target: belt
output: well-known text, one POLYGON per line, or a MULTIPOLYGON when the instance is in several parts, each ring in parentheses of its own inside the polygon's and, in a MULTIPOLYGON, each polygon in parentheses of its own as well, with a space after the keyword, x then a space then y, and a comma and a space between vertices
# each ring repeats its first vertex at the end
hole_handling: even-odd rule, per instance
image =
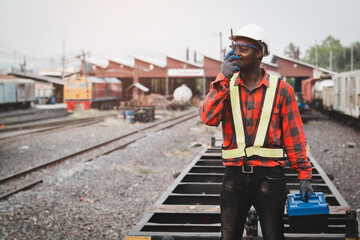
POLYGON ((227 166, 227 168, 232 169, 237 172, 240 172, 246 174, 250 174, 255 173, 260 171, 262 172, 267 170, 268 169, 277 168, 281 168, 280 166, 272 167, 255 166, 255 167, 251 165, 247 165, 245 164, 240 167, 236 166, 227 166))
POLYGON ((254 167, 251 165, 242 165, 241 168, 241 172, 243 173, 250 174, 254 172, 254 167))

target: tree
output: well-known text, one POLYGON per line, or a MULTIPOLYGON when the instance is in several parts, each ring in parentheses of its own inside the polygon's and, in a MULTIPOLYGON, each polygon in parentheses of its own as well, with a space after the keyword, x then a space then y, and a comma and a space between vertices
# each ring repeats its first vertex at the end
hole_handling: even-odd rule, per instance
POLYGON ((343 47, 340 42, 340 40, 338 40, 331 36, 329 36, 324 40, 323 40, 321 44, 312 46, 306 51, 305 56, 302 60, 309 63, 314 65, 318 64, 319 67, 328 68, 329 68, 330 64, 330 52, 332 52, 333 59, 332 64, 333 62, 333 69, 331 70, 337 71, 341 70, 337 64, 334 64, 334 62, 337 62, 340 55, 343 51, 343 47), (316 61, 316 50, 317 52, 317 63, 316 61), (334 55, 336 58, 336 60, 334 60, 334 55))
POLYGON ((284 55, 290 58, 298 60, 299 58, 299 53, 300 55, 299 48, 297 47, 291 42, 285 49, 284 51, 284 55))
POLYGON ((335 60, 337 62, 334 64, 338 65, 341 71, 350 71, 351 69, 351 48, 353 52, 353 69, 360 69, 360 42, 356 42, 352 44, 351 43, 351 47, 345 47, 342 52, 338 53, 338 54, 335 60))
MULTIPOLYGON (((330 55, 332 55, 332 68, 331 70, 336 72, 351 71, 351 51, 353 52, 352 56, 353 60, 353 70, 360 70, 360 41, 352 43, 350 47, 343 47, 340 41, 329 35, 326 39, 322 41, 320 45, 314 45, 306 50, 305 57, 300 60, 314 65, 318 64, 318 66, 323 68, 330 69, 330 55), (316 50, 317 52, 317 63, 316 60, 316 50)), ((293 54, 297 52, 299 55, 299 49, 292 42, 284 49, 284 55, 292 58, 296 59, 296 55, 293 54)))
POLYGON ((353 53, 353 70, 360 69, 360 42, 355 42, 349 47, 343 47, 342 50, 338 51, 333 54, 333 63, 334 67, 333 70, 339 72, 347 71, 351 71, 351 50, 353 53))
POLYGON ((353 50, 353 59, 354 67, 353 65, 354 70, 356 69, 360 69, 360 42, 358 42, 360 41, 356 42, 352 44, 353 50))

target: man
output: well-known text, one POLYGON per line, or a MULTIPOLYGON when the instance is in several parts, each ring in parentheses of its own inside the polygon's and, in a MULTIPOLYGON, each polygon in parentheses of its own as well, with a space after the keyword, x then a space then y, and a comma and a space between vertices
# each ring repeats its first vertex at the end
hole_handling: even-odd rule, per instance
POLYGON ((220 196, 221 222, 221 235, 223 240, 240 239, 243 234, 244 225, 249 209, 253 206, 259 216, 263 238, 269 240, 279 240, 284 239, 284 229, 283 218, 285 202, 287 196, 285 178, 283 169, 285 165, 284 158, 286 154, 292 168, 299 172, 300 188, 303 197, 311 195, 313 191, 310 181, 312 177, 312 168, 306 157, 306 142, 301 119, 299 114, 292 87, 285 82, 268 74, 266 70, 260 67, 263 56, 269 56, 269 46, 265 31, 255 24, 247 24, 235 35, 230 37, 233 49, 229 53, 221 67, 221 72, 211 84, 209 92, 200 108, 201 121, 208 125, 217 126, 222 122, 223 141, 222 152, 223 164, 226 166, 220 196))

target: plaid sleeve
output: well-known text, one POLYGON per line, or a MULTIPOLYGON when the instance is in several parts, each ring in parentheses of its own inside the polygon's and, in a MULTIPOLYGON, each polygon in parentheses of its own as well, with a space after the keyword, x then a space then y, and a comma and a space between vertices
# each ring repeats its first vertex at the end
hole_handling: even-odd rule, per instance
POLYGON ((229 81, 224 75, 220 73, 214 81, 210 85, 210 90, 204 100, 204 103, 200 106, 199 110, 200 114, 200 118, 203 123, 207 125, 214 126, 218 126, 222 118, 222 113, 224 101, 229 94, 229 81))
POLYGON ((306 139, 304 134, 302 121, 300 116, 295 98, 293 89, 290 85, 285 82, 282 82, 284 87, 282 89, 282 94, 285 98, 284 103, 281 110, 284 145, 286 150, 289 161, 292 169, 294 169, 299 172, 299 179, 306 179, 310 180, 312 177, 312 169, 310 164, 307 158, 306 151, 306 139))

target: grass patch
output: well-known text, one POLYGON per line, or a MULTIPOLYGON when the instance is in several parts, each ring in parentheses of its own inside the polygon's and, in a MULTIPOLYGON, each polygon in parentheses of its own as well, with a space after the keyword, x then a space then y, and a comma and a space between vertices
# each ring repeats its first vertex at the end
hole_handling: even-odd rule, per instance
POLYGON ((111 114, 117 114, 117 110, 110 110, 102 111, 95 109, 84 110, 79 108, 80 109, 76 109, 75 112, 70 115, 69 118, 74 119, 80 118, 93 117, 106 115, 111 114))
POLYGON ((124 120, 124 119, 111 118, 106 118, 102 123, 101 121, 100 125, 105 126, 124 126, 129 125, 129 122, 124 120))
POLYGON ((138 170, 139 173, 142 174, 151 174, 155 172, 153 170, 141 167, 139 167, 138 170))

